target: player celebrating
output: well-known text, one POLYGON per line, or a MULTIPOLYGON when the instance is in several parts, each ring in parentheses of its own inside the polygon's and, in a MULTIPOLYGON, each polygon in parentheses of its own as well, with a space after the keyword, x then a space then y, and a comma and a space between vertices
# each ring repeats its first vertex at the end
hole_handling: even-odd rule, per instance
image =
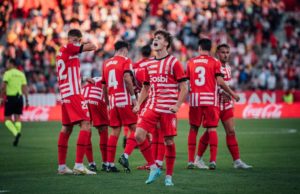
POLYGON ((186 77, 182 66, 176 58, 175 56, 169 55, 167 50, 171 45, 172 38, 170 34, 163 30, 159 30, 154 33, 154 39, 152 43, 152 47, 155 52, 155 58, 148 61, 147 64, 145 74, 145 81, 137 105, 133 110, 137 112, 139 109, 141 104, 148 95, 149 91, 149 97, 147 101, 146 106, 143 110, 139 118, 136 133, 135 135, 141 151, 143 155, 150 167, 150 173, 148 178, 145 183, 150 184, 161 175, 161 171, 155 163, 148 138, 146 138, 148 132, 154 129, 159 121, 161 129, 158 131, 164 135, 166 148, 166 169, 165 186, 173 186, 172 177, 176 155, 174 138, 177 134, 177 122, 176 113, 181 105, 184 101, 187 95, 187 88, 186 77), (178 96, 178 87, 179 85, 180 92, 178 96))
POLYGON ((90 128, 90 119, 87 105, 81 93, 80 63, 78 55, 82 52, 95 50, 97 46, 91 43, 81 43, 82 33, 77 29, 71 29, 68 33, 68 44, 61 47, 56 57, 56 63, 58 82, 60 91, 62 106, 62 129, 61 129, 58 141, 58 160, 59 164, 58 171, 59 174, 97 174, 88 170, 83 164, 83 160, 89 140, 90 128), (81 128, 77 139, 76 158, 75 165, 72 172, 66 165, 66 158, 68 146, 68 141, 74 125, 79 124, 81 128))
POLYGON ((189 159, 188 168, 193 168, 194 154, 195 152, 196 138, 199 128, 202 122, 203 127, 207 129, 206 131, 200 139, 198 156, 195 161, 195 165, 200 168, 207 168, 201 157, 203 154, 202 150, 204 138, 210 146, 210 160, 209 169, 216 169, 216 162, 218 139, 216 129, 219 119, 219 109, 217 89, 218 90, 217 84, 221 87, 231 96, 238 101, 240 97, 236 94, 227 86, 222 77, 221 68, 221 63, 216 59, 210 56, 211 44, 211 40, 205 38, 199 40, 199 56, 196 57, 189 60, 187 64, 187 75, 190 80, 190 107, 189 114, 190 130, 188 140, 188 153, 189 159))
MULTIPOLYGON (((110 114, 109 112, 110 124, 111 128, 112 126, 112 131, 109 138, 107 148, 107 154, 109 165, 107 169, 108 172, 120 172, 115 166, 114 162, 116 151, 116 147, 122 126, 128 125, 131 131, 130 137, 134 135, 137 119, 137 115, 132 112, 132 105, 136 105, 136 97, 134 93, 132 78, 132 67, 131 60, 127 57, 129 49, 129 44, 124 41, 117 41, 114 46, 115 48, 115 55, 111 58, 106 61, 103 65, 103 78, 102 80, 104 96, 105 96, 106 102, 109 102, 110 114)), ((126 146, 124 152, 119 159, 119 163, 126 169, 124 170, 130 171, 129 166, 128 158, 134 149, 136 145, 136 141, 127 141, 126 146)))
MULTIPOLYGON (((135 77, 135 91, 138 95, 140 93, 143 85, 144 80, 145 68, 148 65, 147 60, 148 62, 150 55, 151 57, 151 47, 150 45, 146 45, 141 48, 142 59, 133 65, 135 77)), ((158 133, 158 130, 153 130, 152 133, 148 133, 148 138, 152 139, 151 140, 152 153, 156 163, 159 167, 162 167, 165 150, 164 139, 162 133, 158 133)), ((145 165, 139 166, 138 165, 137 169, 142 170, 149 170, 150 168, 148 164, 145 165)), ((140 106, 140 110, 138 114, 140 114, 146 104, 146 98, 143 103, 140 106)))
MULTIPOLYGON (((93 78, 89 78, 85 81, 89 82, 83 87, 82 93, 84 97, 88 104, 89 111, 92 123, 95 128, 97 128, 100 139, 99 144, 102 157, 102 171, 106 171, 107 167, 107 151, 108 131, 108 127, 109 121, 108 117, 107 106, 105 102, 103 94, 101 81, 103 77, 97 77, 93 78)), ((91 139, 91 132, 89 135, 89 143, 86 151, 86 155, 89 162, 89 170, 96 172, 97 170, 96 164, 94 160, 93 155, 91 139)))
MULTIPOLYGON (((227 100, 228 96, 226 93, 221 91, 219 95, 220 101, 220 118, 221 120, 226 133, 226 140, 227 146, 232 156, 234 163, 234 168, 238 168, 245 169, 252 168, 252 166, 248 165, 245 163, 240 159, 239 148, 235 133, 235 128, 233 108, 233 102, 231 99, 227 100)), ((231 69, 229 65, 228 64, 230 53, 230 49, 229 45, 225 44, 221 44, 217 46, 217 51, 216 51, 218 59, 221 61, 221 71, 224 76, 224 77, 225 82, 228 86, 231 79, 231 69)))

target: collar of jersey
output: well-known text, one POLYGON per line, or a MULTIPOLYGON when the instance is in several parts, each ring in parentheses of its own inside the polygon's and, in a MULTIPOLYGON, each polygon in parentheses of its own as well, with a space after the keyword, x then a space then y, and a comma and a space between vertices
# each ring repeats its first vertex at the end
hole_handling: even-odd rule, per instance
POLYGON ((160 60, 167 58, 169 55, 169 54, 164 57, 159 59, 157 59, 155 56, 155 60, 160 60))

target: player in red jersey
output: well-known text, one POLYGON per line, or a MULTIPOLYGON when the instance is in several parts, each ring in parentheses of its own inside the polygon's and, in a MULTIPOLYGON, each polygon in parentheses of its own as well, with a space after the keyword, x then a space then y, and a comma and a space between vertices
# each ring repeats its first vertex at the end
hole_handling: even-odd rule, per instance
POLYGON ((83 164, 83 160, 89 140, 90 130, 90 119, 87 105, 81 93, 80 63, 78 55, 82 52, 95 50, 97 47, 92 43, 87 43, 81 44, 82 35, 80 31, 81 30, 73 29, 68 32, 68 44, 61 47, 56 57, 56 63, 58 82, 60 91, 62 106, 62 129, 61 129, 58 141, 58 160, 59 164, 58 171, 59 174, 68 174, 72 173, 79 174, 96 174, 88 170, 83 164), (66 158, 68 146, 68 141, 74 125, 79 124, 81 128, 77 139, 76 158, 75 165, 73 171, 66 166, 66 158))
MULTIPOLYGON (((238 168, 245 169, 252 168, 252 166, 248 165, 240 159, 239 147, 238 144, 235 133, 235 126, 234 119, 233 102, 224 91, 220 90, 219 94, 220 104, 220 118, 221 120, 226 133, 226 140, 227 146, 232 156, 234 162, 233 166, 235 167, 233 168, 238 168)), ((217 49, 216 53, 218 58, 221 62, 221 72, 223 73, 225 82, 228 86, 231 79, 231 68, 228 63, 230 54, 230 49, 229 45, 225 44, 221 44, 217 46, 217 49)))
POLYGON ((202 159, 203 151, 202 149, 203 145, 203 139, 206 139, 206 145, 210 144, 210 160, 209 169, 216 169, 216 162, 218 139, 216 130, 219 120, 219 116, 218 89, 217 84, 231 96, 238 101, 240 97, 232 91, 225 83, 221 71, 221 65, 220 61, 210 56, 211 44, 211 40, 205 38, 199 40, 199 56, 196 57, 189 60, 187 64, 187 75, 190 80, 190 107, 189 114, 190 130, 188 138, 188 153, 189 159, 188 168, 193 168, 196 143, 196 137, 201 124, 207 129, 201 138, 199 144, 198 156, 195 161, 195 165, 200 168, 209 168, 204 163, 202 159))
MULTIPOLYGON (((87 102, 92 123, 95 128, 97 128, 100 138, 99 145, 102 157, 102 171, 106 171, 107 165, 107 151, 108 131, 108 127, 109 121, 108 116, 107 105, 105 102, 103 94, 101 81, 103 77, 95 77, 87 79, 87 84, 83 88, 82 93, 84 97, 87 102)), ((89 163, 89 170, 96 172, 97 170, 96 164, 94 160, 93 155, 91 139, 91 135, 90 133, 89 143, 86 151, 86 155, 89 163)))
MULTIPOLYGON (((133 65, 135 77, 135 91, 138 95, 140 93, 145 79, 145 67, 146 67, 148 63, 147 62, 149 59, 151 55, 151 47, 150 45, 146 45, 141 48, 141 51, 142 59, 141 59, 133 65)), ((148 133, 148 137, 151 141, 152 153, 156 163, 159 167, 162 167, 165 150, 164 139, 162 133, 158 133, 158 130, 153 130, 152 133, 148 133)), ((137 169, 142 170, 150 170, 150 168, 148 164, 146 164, 142 166, 138 166, 137 169)), ((143 108, 144 108, 146 104, 146 99, 140 106, 140 113, 143 108)))
MULTIPOLYGON (((107 154, 109 165, 107 169, 108 172, 119 172, 114 163, 117 142, 121 131, 121 126, 129 126, 131 132, 130 136, 134 136, 135 128, 136 128, 137 116, 136 114, 132 112, 132 106, 136 104, 136 97, 134 91, 132 77, 132 65, 131 60, 127 57, 129 49, 129 44, 124 41, 117 41, 114 46, 115 48, 115 55, 111 58, 104 62, 103 67, 103 77, 102 82, 104 95, 106 99, 106 102, 109 102, 110 114, 109 112, 110 122, 110 126, 112 127, 112 131, 109 137, 107 148, 108 156, 107 154)), ((119 159, 119 163, 126 169, 124 170, 130 171, 129 166, 128 158, 134 149, 136 145, 136 141, 127 141, 126 146, 124 152, 119 159)))
POLYGON ((159 30, 154 33, 154 39, 152 43, 152 47, 155 52, 155 58, 148 60, 145 73, 145 80, 137 105, 134 109, 135 112, 139 111, 141 103, 148 97, 145 107, 141 112, 138 122, 135 136, 143 155, 150 167, 150 173, 148 178, 145 183, 150 184, 161 175, 161 171, 155 163, 151 149, 151 145, 146 137, 148 132, 156 128, 157 123, 159 123, 161 128, 158 133, 163 133, 166 147, 166 169, 165 186, 173 186, 172 177, 176 155, 174 138, 177 134, 177 120, 176 113, 181 105, 184 101, 187 95, 187 89, 186 76, 184 73, 183 67, 175 57, 169 54, 167 50, 171 45, 172 38, 170 34, 163 30, 159 30), (180 91, 178 95, 178 87, 180 91))

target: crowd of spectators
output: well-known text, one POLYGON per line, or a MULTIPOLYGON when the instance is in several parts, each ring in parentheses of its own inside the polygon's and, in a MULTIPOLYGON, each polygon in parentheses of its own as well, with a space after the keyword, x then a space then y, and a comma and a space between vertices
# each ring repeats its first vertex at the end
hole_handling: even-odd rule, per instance
POLYGON ((5 17, 6 25, 10 20, 10 28, 6 30, 6 45, 0 45, 0 80, 3 73, 7 58, 15 58, 20 68, 25 71, 28 81, 30 89, 30 93, 39 93, 58 92, 55 69, 55 55, 60 46, 66 43, 68 30, 72 28, 80 28, 83 32, 83 42, 87 41, 91 41, 97 44, 99 49, 95 52, 89 52, 81 55, 82 73, 84 77, 99 76, 101 64, 104 59, 112 55, 114 42, 119 39, 124 39, 132 43, 136 38, 138 29, 146 15, 147 4, 145 0, 108 0, 104 1, 92 0, 65 0, 49 1, 46 3, 42 0, 24 0, 16 1, 4 0, 5 4, 13 10, 12 19, 5 17))
POLYGON ((245 90, 250 89, 272 90, 277 89, 300 88, 300 56, 299 52, 300 38, 299 14, 296 13, 288 15, 285 11, 285 5, 283 1, 269 0, 254 1, 252 0, 241 1, 231 0, 232 1, 218 0, 205 1, 199 0, 172 0, 174 1, 163 0, 156 13, 157 16, 150 19, 150 32, 137 41, 140 45, 145 44, 148 40, 143 37, 151 38, 150 34, 157 28, 165 28, 175 37, 173 45, 173 52, 185 64, 186 60, 197 55, 197 49, 198 39, 202 37, 210 37, 214 43, 214 51, 218 43, 228 43, 231 47, 231 62, 233 79, 231 85, 237 89, 245 90), (285 29, 285 33, 275 34, 285 29), (279 26, 284 23, 284 27, 279 26))
POLYGON ((6 32, 6 46, 0 44, 0 80, 3 73, 6 59, 10 57, 15 58, 27 75, 31 93, 37 93, 58 92, 55 70, 55 54, 59 47, 66 42, 66 36, 69 28, 80 28, 84 33, 84 41, 91 41, 98 44, 99 50, 94 53, 90 52, 81 55, 82 67, 82 77, 99 76, 102 62, 113 54, 113 45, 116 40, 121 38, 133 43, 138 47, 145 45, 151 41, 151 35, 154 30, 160 28, 167 29, 174 37, 172 52, 185 64, 187 60, 197 54, 197 40, 202 37, 209 37, 214 41, 213 49, 220 43, 227 43, 231 46, 232 86, 240 90, 253 89, 270 90, 279 89, 300 88, 300 21, 297 12, 286 14, 284 2, 276 0, 248 0, 244 1, 230 0, 159 0, 160 4, 156 8, 149 20, 146 20, 148 0, 120 0, 116 1, 110 0, 103 1, 93 0, 72 0, 50 1, 46 4, 41 0, 27 0, 13 1, 6 0, 0 7, 0 24, 6 27, 1 29, 1 35, 6 32), (137 38, 138 31, 144 20, 148 24, 149 30, 137 38))

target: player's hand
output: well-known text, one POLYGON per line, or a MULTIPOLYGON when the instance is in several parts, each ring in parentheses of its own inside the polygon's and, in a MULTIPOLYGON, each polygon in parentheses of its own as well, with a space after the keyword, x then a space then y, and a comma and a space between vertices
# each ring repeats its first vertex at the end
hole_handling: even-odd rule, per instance
POLYGON ((133 109, 132 111, 135 113, 138 113, 140 109, 140 108, 139 104, 136 104, 133 109))
POLYGON ((233 97, 237 103, 240 99, 240 98, 238 94, 234 94, 233 97))
POLYGON ((177 105, 172 105, 169 109, 171 112, 176 113, 178 112, 179 108, 177 105))
POLYGON ((89 83, 94 84, 95 82, 96 81, 92 78, 86 78, 86 81, 89 83))

